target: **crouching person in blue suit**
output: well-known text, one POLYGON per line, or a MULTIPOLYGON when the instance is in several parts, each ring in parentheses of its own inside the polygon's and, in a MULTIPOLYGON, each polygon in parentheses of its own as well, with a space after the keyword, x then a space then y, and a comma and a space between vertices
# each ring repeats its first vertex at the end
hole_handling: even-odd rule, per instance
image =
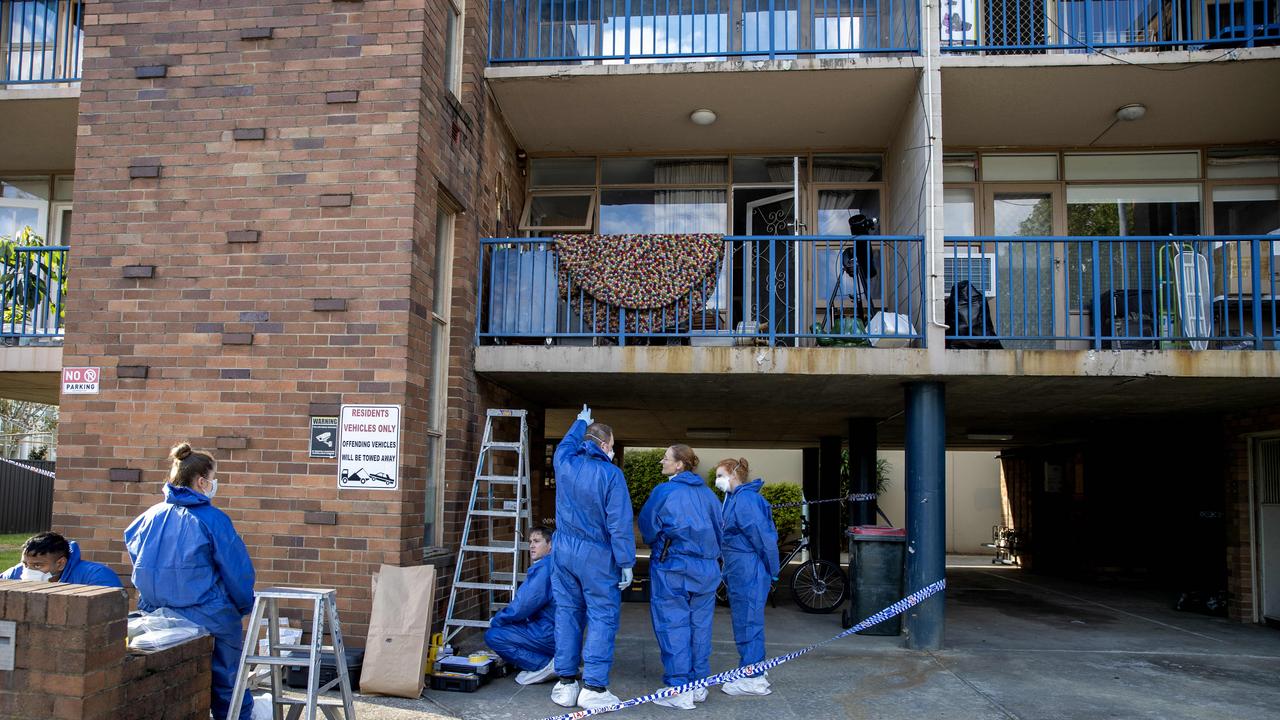
POLYGON ((530 565, 526 580, 516 591, 513 601, 494 616, 485 635, 487 645, 509 663, 520 669, 514 681, 522 685, 541 683, 555 676, 554 667, 555 605, 551 586, 552 562, 547 557, 552 551, 552 529, 538 525, 529 532, 530 565))
MULTIPOLYGON (((214 638, 211 709, 216 720, 227 718, 243 645, 242 618, 251 611, 254 599, 255 572, 248 552, 227 514, 210 504, 218 489, 214 458, 204 452, 194 452, 189 444, 183 442, 171 450, 172 467, 162 500, 134 520, 124 533, 126 547, 133 563, 132 581, 139 592, 139 608, 149 612, 165 606, 207 630, 214 638)), ((250 720, 254 698, 246 692, 237 713, 229 717, 250 720)))
POLYGON ((67 583, 114 587, 123 587, 114 570, 105 565, 81 559, 80 551, 76 542, 66 540, 61 534, 45 531, 30 538, 24 544, 21 556, 23 561, 0 574, 0 579, 67 583))

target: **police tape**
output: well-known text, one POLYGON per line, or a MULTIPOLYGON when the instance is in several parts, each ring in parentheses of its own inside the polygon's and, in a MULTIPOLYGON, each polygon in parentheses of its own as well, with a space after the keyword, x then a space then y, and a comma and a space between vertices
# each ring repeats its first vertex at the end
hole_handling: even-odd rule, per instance
POLYGON ((10 459, 0 457, 0 461, 38 474, 50 478, 55 478, 54 472, 43 469, 10 459))
POLYGON ((868 502, 875 501, 879 496, 874 493, 853 493, 843 497, 836 498, 813 500, 808 500, 797 502, 772 504, 771 507, 775 508, 790 507, 797 507, 817 504, 837 502, 868 502))
POLYGON ((946 582, 943 578, 913 593, 865 619, 839 634, 828 639, 789 653, 707 677, 678 686, 663 688, 653 693, 606 706, 580 710, 562 715, 547 717, 542 720, 577 720, 591 716, 615 711, 679 695, 683 693, 762 674, 773 668, 824 646, 899 615, 946 588, 946 582))

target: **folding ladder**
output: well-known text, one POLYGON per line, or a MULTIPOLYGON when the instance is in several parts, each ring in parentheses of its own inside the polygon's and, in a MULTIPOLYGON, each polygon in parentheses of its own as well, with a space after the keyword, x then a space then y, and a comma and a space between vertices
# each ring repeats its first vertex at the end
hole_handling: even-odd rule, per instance
POLYGON ((487 413, 484 431, 453 579, 445 622, 445 643, 466 627, 488 628, 489 618, 461 617, 469 607, 480 603, 459 603, 460 594, 466 599, 479 594, 487 599, 490 613, 495 612, 512 600, 519 583, 525 579, 524 568, 530 517, 529 443, 526 410, 490 409, 487 413), (518 440, 495 440, 495 424, 513 425, 516 420, 519 426, 518 440), (476 581, 464 580, 470 561, 480 559, 481 577, 476 581), (513 469, 515 474, 498 474, 513 469))

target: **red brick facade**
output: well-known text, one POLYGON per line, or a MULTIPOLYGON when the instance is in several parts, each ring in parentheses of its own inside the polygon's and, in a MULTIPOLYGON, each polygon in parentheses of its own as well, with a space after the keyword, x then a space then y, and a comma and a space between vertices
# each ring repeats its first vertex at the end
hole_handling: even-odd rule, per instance
POLYGON ((104 367, 100 395, 63 398, 54 527, 80 542, 87 557, 129 572, 120 534, 132 518, 159 499, 169 445, 184 439, 215 454, 222 483, 216 503, 229 513, 253 555, 259 583, 337 587, 343 619, 359 639, 368 620, 370 576, 380 565, 421 563, 428 482, 444 494, 444 546, 455 546, 473 466, 478 417, 487 403, 513 403, 474 377, 472 357, 477 237, 510 231, 510 217, 498 218, 499 183, 514 183, 514 146, 482 81, 486 8, 468 4, 462 99, 443 86, 446 2, 235 1, 215 8, 166 2, 89 3, 76 168, 76 251, 73 255, 64 363, 104 367), (342 401, 404 405, 399 490, 336 490, 336 461, 308 458, 308 417, 335 414, 342 401), (453 247, 446 477, 434 478, 425 455, 427 404, 432 379, 430 335, 437 206, 444 196, 459 210, 453 247), (153 277, 124 277, 124 266, 154 265, 153 277), (162 66, 164 76, 139 79, 139 67, 162 66))
POLYGON ((1254 543, 1250 486, 1253 481, 1252 446, 1254 436, 1280 434, 1280 408, 1233 416, 1225 424, 1226 456, 1225 510, 1228 539, 1228 565, 1229 614, 1232 619, 1248 622, 1254 621, 1255 586, 1254 543))

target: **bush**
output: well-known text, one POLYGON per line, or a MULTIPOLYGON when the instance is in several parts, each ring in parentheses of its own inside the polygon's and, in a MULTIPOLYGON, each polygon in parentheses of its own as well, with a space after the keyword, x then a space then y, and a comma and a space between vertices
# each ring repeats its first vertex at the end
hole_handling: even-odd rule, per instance
POLYGON ((645 451, 628 451, 624 453, 622 469, 628 488, 634 513, 638 515, 654 488, 667 479, 661 472, 660 461, 665 453, 665 448, 645 451))
POLYGON ((775 507, 779 504, 799 502, 804 499, 801 484, 786 482, 778 483, 767 483, 761 487, 761 495, 774 506, 772 513, 774 522, 778 533, 779 543, 785 542, 789 536, 800 531, 802 515, 802 508, 798 506, 783 508, 775 507))

